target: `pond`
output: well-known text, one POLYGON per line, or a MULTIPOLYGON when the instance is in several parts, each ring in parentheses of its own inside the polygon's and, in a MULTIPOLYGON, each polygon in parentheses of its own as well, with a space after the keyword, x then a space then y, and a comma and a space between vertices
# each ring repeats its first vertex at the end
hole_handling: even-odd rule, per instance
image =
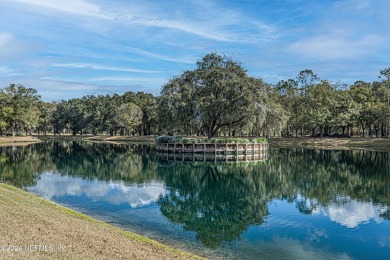
POLYGON ((213 163, 170 161, 164 160, 148 145, 110 144, 60 141, 39 143, 25 147, 0 147, 0 180, 9 183, 98 219, 176 247, 210 258, 271 259, 375 259, 384 259, 390 256, 390 152, 313 150, 307 149, 270 149, 268 161, 252 163, 213 163))

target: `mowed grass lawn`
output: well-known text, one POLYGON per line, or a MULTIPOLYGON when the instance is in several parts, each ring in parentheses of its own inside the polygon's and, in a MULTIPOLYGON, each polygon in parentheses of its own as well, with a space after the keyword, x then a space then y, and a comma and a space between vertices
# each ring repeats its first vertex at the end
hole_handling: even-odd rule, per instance
POLYGON ((77 212, 66 208, 37 196, 5 184, 0 184, 0 259, 192 259, 198 257, 164 245, 133 233, 125 231, 77 212))
POLYGON ((326 149, 348 150, 349 149, 356 150, 386 151, 390 151, 390 138, 361 138, 357 137, 349 138, 323 138, 301 137, 296 138, 273 138, 267 139, 271 147, 305 148, 326 149))

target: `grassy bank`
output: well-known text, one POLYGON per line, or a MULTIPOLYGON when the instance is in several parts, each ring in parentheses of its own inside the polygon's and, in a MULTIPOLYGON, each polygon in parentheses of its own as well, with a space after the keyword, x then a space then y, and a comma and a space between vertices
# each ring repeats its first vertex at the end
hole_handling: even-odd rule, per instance
POLYGON ((32 144, 38 142, 40 140, 35 137, 31 136, 19 137, 21 136, 13 137, 1 137, 0 135, 0 146, 8 146, 12 145, 16 146, 20 146, 32 144))
POLYGON ((44 136, 35 136, 37 139, 46 141, 53 140, 58 140, 79 141, 85 141, 106 142, 117 142, 115 143, 123 142, 144 143, 155 143, 155 136, 120 136, 98 135, 95 136, 91 135, 81 135, 83 136, 77 135, 76 136, 70 135, 48 135, 44 136))
POLYGON ((295 148, 299 147, 304 148, 327 149, 331 149, 346 150, 350 149, 359 150, 386 151, 390 151, 390 138, 320 138, 302 137, 297 138, 273 138, 267 139, 271 147, 278 147, 295 148))
POLYGON ((6 184, 0 184, 0 259, 192 259, 197 257, 133 233, 125 231, 54 203, 6 184))

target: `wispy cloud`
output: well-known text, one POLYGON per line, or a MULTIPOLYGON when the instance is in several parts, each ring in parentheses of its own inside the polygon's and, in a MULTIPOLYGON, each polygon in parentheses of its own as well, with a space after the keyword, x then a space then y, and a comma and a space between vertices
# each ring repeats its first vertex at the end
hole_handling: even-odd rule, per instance
POLYGON ((87 81, 92 82, 105 82, 118 84, 122 85, 131 84, 140 84, 149 85, 160 86, 165 82, 168 80, 165 78, 136 77, 118 76, 114 76, 112 77, 100 77, 92 78, 87 81))
POLYGON ((0 48, 3 48, 10 43, 13 39, 12 35, 8 33, 0 32, 0 48))
POLYGON ((9 33, 4 32, 0 32, 0 58, 3 58, 11 56, 20 52, 21 52, 20 44, 16 42, 16 41, 13 35, 9 33))
POLYGON ((36 80, 25 80, 24 82, 32 87, 42 90, 51 90, 55 89, 57 91, 63 92, 84 91, 89 91, 96 90, 100 87, 99 86, 91 84, 86 84, 78 82, 67 81, 63 80, 54 79, 47 77, 48 78, 43 78, 36 80))
MULTIPOLYGON (((267 24, 251 17, 238 12, 223 5, 220 5, 215 2, 207 2, 209 3, 200 2, 196 4, 189 4, 188 8, 194 11, 191 13, 187 13, 185 17, 179 12, 167 18, 164 10, 155 9, 154 3, 145 1, 141 10, 133 6, 122 11, 118 10, 112 11, 111 16, 118 22, 133 25, 148 27, 153 27, 167 29, 186 33, 201 37, 206 39, 224 42, 251 43, 268 41, 277 36, 275 28, 271 24, 267 24)), ((176 3, 172 3, 172 8, 176 5, 176 3)))
POLYGON ((145 70, 129 68, 114 67, 97 65, 96 64, 76 63, 57 63, 52 65, 52 67, 72 68, 79 69, 90 69, 94 70, 111 71, 123 72, 138 73, 159 73, 162 71, 150 70, 145 70))
POLYGON ((147 27, 155 27, 168 29, 181 31, 187 33, 192 34, 208 39, 230 42, 233 41, 242 41, 245 39, 234 37, 228 33, 221 31, 210 29, 210 26, 207 27, 201 24, 196 24, 187 21, 183 21, 172 20, 157 18, 147 17, 143 17, 128 15, 116 15, 115 20, 123 23, 124 22, 129 24, 146 26, 147 27))
POLYGON ((105 15, 100 12, 100 8, 98 5, 90 3, 89 1, 81 0, 64 1, 62 0, 15 0, 9 1, 11 0, 4 0, 7 2, 26 4, 34 6, 41 8, 51 9, 56 11, 74 14, 79 15, 90 16, 105 19, 109 19, 111 18, 105 15))
POLYGON ((313 59, 324 60, 332 60, 348 58, 358 58, 371 52, 376 46, 376 45, 382 41, 381 37, 374 35, 368 35, 358 39, 355 37, 346 37, 345 35, 330 34, 313 37, 311 37, 297 41, 288 46, 288 50, 301 56, 313 59))
POLYGON ((143 56, 160 60, 172 62, 177 63, 181 63, 194 64, 194 63, 196 59, 195 57, 184 57, 180 56, 176 57, 172 57, 165 55, 160 54, 144 50, 137 48, 128 48, 134 53, 139 54, 143 56))
MULTIPOLYGON (((227 42, 252 42, 260 40, 263 41, 271 36, 270 32, 274 32, 271 26, 234 11, 233 9, 228 9, 222 5, 211 5, 207 2, 207 6, 198 3, 197 5, 190 4, 193 9, 194 13, 204 13, 204 15, 195 19, 187 18, 183 16, 177 16, 170 18, 166 18, 165 10, 154 11, 156 2, 144 1, 141 9, 138 4, 131 3, 127 3, 127 8, 123 10, 111 7, 108 11, 97 4, 84 0, 63 1, 61 0, 6 0, 8 2, 24 4, 45 9, 50 9, 58 12, 67 13, 75 15, 88 16, 136 26, 153 27, 179 31, 212 40, 227 42), (250 30, 250 32, 242 32, 243 27, 250 30), (259 34, 267 36, 259 40, 259 34), (235 33, 232 29, 234 27, 239 27, 235 33), (215 12, 216 8, 220 11, 215 12)), ((171 3, 172 7, 177 4, 171 3)), ((45 12, 46 16, 49 13, 45 12)))
POLYGON ((11 77, 23 75, 21 74, 23 73, 19 73, 12 69, 6 66, 0 66, 0 76, 3 77, 11 77))

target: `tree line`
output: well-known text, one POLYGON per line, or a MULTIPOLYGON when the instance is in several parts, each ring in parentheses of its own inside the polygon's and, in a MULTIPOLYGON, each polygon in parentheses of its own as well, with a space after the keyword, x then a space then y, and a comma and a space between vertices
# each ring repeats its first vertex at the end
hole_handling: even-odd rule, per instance
POLYGON ((38 94, 37 90, 20 85, 12 84, 0 90, 0 135, 41 134, 79 134, 142 135, 161 134, 203 136, 213 137, 218 136, 364 136, 388 137, 390 132, 390 110, 389 106, 390 88, 390 67, 380 71, 378 81, 371 82, 357 81, 351 85, 336 83, 319 78, 312 70, 303 70, 294 78, 280 81, 276 84, 269 84, 260 79, 249 76, 247 72, 240 63, 222 55, 212 53, 206 55, 196 63, 196 69, 185 71, 162 86, 161 95, 156 97, 149 93, 137 92, 127 92, 123 94, 88 96, 55 102, 43 102, 38 94))

